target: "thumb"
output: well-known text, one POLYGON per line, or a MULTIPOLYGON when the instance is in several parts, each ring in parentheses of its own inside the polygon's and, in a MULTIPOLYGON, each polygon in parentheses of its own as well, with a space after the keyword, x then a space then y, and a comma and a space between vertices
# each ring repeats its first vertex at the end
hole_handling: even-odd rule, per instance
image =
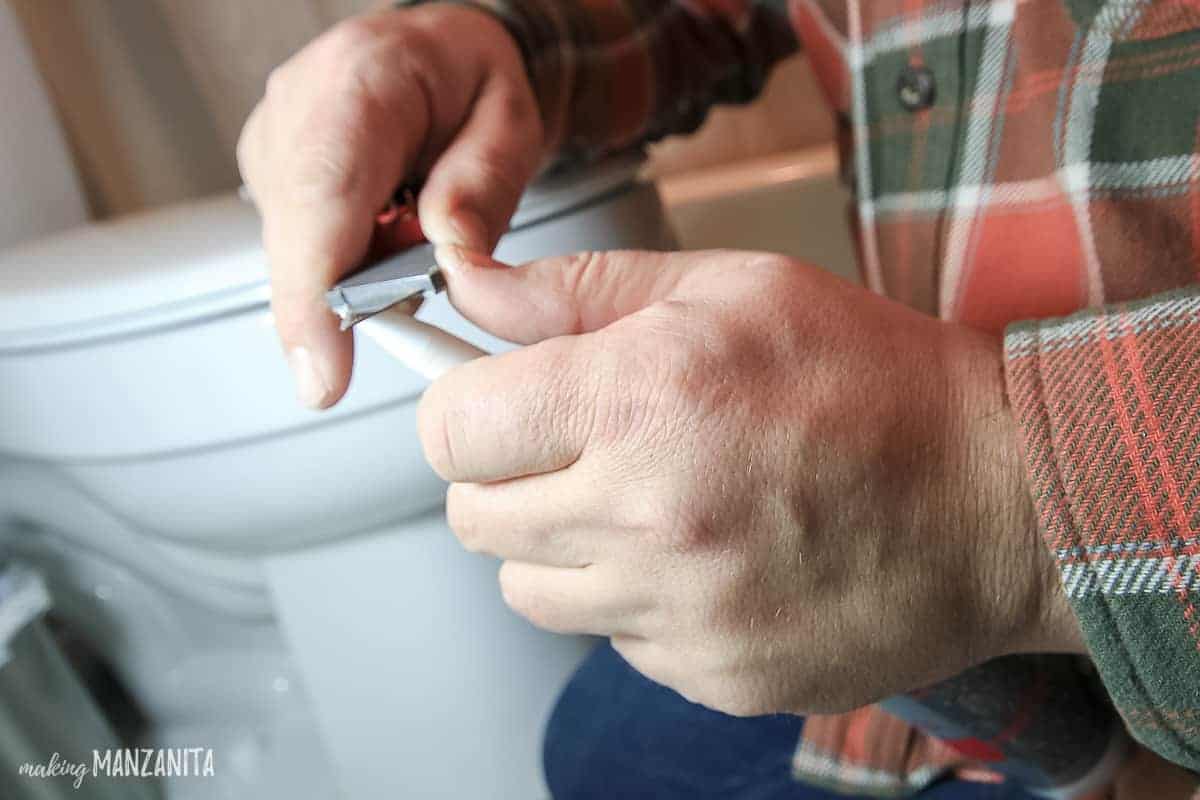
POLYGON ((598 330, 671 294, 693 262, 686 254, 645 251, 586 252, 537 260, 512 268, 485 255, 445 245, 436 251, 436 260, 446 274, 450 299, 457 310, 475 324, 499 338, 528 345, 554 336, 582 334, 598 330))

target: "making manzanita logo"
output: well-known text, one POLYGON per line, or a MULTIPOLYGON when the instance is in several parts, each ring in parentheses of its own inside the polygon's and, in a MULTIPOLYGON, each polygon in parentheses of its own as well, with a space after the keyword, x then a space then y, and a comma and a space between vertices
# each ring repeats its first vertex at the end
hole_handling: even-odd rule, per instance
POLYGON ((35 778, 70 778, 74 788, 79 789, 88 777, 129 778, 208 777, 215 775, 213 752, 211 748, 189 748, 133 748, 93 750, 91 764, 85 761, 75 762, 65 759, 56 751, 45 763, 22 763, 18 769, 18 775, 35 778))

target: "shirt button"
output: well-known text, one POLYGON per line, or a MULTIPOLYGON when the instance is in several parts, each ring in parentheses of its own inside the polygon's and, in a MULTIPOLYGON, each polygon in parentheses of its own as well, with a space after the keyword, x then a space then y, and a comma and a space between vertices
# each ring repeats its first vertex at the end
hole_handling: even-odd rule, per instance
POLYGON ((933 105, 936 97, 936 84, 932 71, 923 66, 908 66, 900 73, 897 83, 897 93, 900 104, 907 110, 914 112, 929 108, 933 105))

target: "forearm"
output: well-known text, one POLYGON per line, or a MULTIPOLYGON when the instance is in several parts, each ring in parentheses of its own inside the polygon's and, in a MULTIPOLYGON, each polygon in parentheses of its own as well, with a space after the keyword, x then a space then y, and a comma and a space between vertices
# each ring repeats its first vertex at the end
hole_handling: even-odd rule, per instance
POLYGON ((632 5, 615 0, 587 3, 577 0, 454 0, 482 8, 500 17, 522 49, 544 122, 547 157, 549 161, 589 159, 663 136, 695 130, 713 104, 746 102, 758 95, 772 66, 799 46, 783 3, 776 0, 737 0, 731 3, 654 0, 632 5))

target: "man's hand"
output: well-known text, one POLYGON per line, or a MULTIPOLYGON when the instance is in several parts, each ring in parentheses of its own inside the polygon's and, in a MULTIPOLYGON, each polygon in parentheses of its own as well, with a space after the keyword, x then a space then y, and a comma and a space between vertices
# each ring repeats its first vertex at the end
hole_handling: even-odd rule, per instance
POLYGON ((1078 648, 1078 635, 1034 523, 1002 385, 999 344, 991 338, 925 317, 806 265, 775 256, 740 252, 587 254, 507 269, 483 257, 445 248, 439 253, 454 304, 473 321, 500 336, 532 346, 458 367, 429 388, 419 410, 420 434, 429 461, 448 482, 447 517, 465 547, 504 559, 499 581, 508 604, 541 628, 606 635, 635 668, 693 700, 733 714, 838 711, 942 679, 1003 652, 1078 648))
POLYGON ((424 178, 419 211, 426 234, 432 241, 489 252, 502 233, 542 154, 542 124, 517 46, 499 22, 483 12, 445 3, 402 10, 385 10, 352 19, 322 35, 272 74, 264 97, 247 122, 237 149, 241 172, 262 214, 264 239, 271 269, 273 308, 280 337, 296 375, 300 400, 313 407, 327 407, 341 397, 349 381, 353 338, 341 333, 322 296, 328 288, 365 257, 376 216, 402 182, 424 178))

